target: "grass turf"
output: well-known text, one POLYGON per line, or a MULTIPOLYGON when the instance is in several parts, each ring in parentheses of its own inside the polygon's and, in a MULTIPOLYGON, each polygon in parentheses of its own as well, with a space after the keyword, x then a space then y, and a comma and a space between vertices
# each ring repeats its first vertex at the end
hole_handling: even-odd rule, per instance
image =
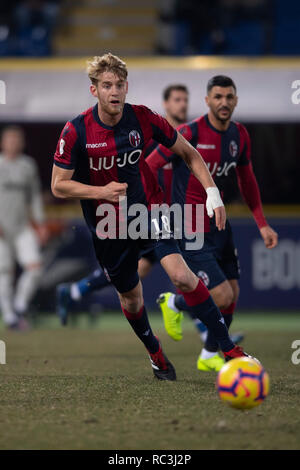
POLYGON ((234 410, 220 402, 215 391, 215 373, 199 373, 195 366, 200 347, 199 339, 188 319, 184 321, 184 339, 177 344, 164 334, 161 317, 151 316, 152 327, 158 332, 166 352, 176 367, 178 378, 177 382, 159 382, 154 380, 149 362, 144 349, 120 314, 102 316, 100 323, 89 329, 86 319, 79 318, 80 328, 60 328, 55 317, 26 334, 0 331, 0 338, 6 342, 8 364, 0 366, 0 449, 188 449, 300 449, 300 365, 292 365, 291 358, 293 341, 300 338, 300 315, 280 315, 250 314, 237 315, 232 331, 242 330, 246 332, 245 349, 260 358, 271 377, 271 394, 261 406, 249 411, 234 410))

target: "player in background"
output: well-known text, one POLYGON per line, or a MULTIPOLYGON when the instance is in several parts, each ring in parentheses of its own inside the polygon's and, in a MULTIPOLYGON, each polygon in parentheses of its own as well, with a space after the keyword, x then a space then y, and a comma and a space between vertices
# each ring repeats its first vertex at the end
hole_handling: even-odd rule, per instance
MULTIPOLYGON (((246 129, 241 123, 230 121, 237 103, 236 87, 231 78, 224 76, 216 76, 208 81, 206 103, 209 109, 208 114, 180 127, 179 131, 202 155, 215 182, 221 191, 226 180, 232 171, 236 171, 240 191, 252 214, 267 248, 275 248, 278 240, 276 232, 270 227, 264 216, 258 185, 252 168, 250 139, 246 129)), ((231 324, 235 307, 239 293, 239 267, 237 251, 234 244, 231 227, 227 220, 225 231, 218 231, 213 220, 209 220, 206 214, 205 225, 205 240, 203 248, 198 251, 186 251, 182 242, 180 245, 184 259, 193 272, 200 277, 208 288, 216 304, 220 309, 228 328, 231 324)), ((160 145, 148 158, 147 162, 155 175, 159 168, 168 162, 173 164, 173 202, 183 205, 185 203, 204 204, 206 197, 205 192, 188 168, 176 154, 160 145)), ((184 308, 184 300, 182 296, 164 292, 159 299, 167 332, 175 340, 182 340, 182 311, 188 311, 194 319, 194 313, 184 308)), ((208 331, 204 347, 197 361, 197 367, 201 370, 220 370, 225 361, 218 354, 218 344, 212 332, 208 331)))
MULTIPOLYGON (((69 310, 73 303, 80 301, 82 298, 94 291, 103 289, 105 287, 111 285, 110 281, 102 269, 96 269, 91 274, 76 282, 70 283, 62 283, 57 286, 56 293, 56 307, 57 313, 63 325, 67 325, 69 310)), ((187 121, 189 93, 187 87, 182 84, 171 84, 164 89, 163 94, 163 106, 166 119, 172 127, 176 128, 187 121)), ((169 205, 171 201, 172 173, 172 166, 169 162, 164 167, 159 169, 158 174, 158 181, 164 192, 165 203, 166 201, 169 205)), ((145 254, 139 259, 138 272, 140 279, 145 278, 151 270, 154 264, 158 261, 154 251, 145 254)), ((157 144, 152 138, 145 151, 145 158, 156 148, 157 144)), ((202 332, 206 331, 206 327, 199 321, 199 328, 201 328, 202 332)))
POLYGON ((21 127, 12 125, 3 129, 1 136, 0 171, 0 301, 0 305, 4 324, 11 329, 24 329, 27 325, 24 319, 29 303, 37 289, 41 268, 41 256, 39 242, 45 240, 47 236, 46 229, 44 225, 44 213, 40 187, 40 181, 37 166, 34 160, 23 153, 25 142, 24 132, 21 127), (21 267, 22 271, 14 290, 15 265, 17 261, 21 267), (32 226, 32 221, 35 225, 35 231, 32 226))
POLYGON ((73 198, 80 199, 84 217, 92 235, 95 252, 100 265, 105 269, 118 293, 122 309, 132 328, 148 351, 154 375, 161 380, 176 380, 175 369, 162 351, 161 344, 152 331, 144 304, 141 283, 137 272, 139 252, 154 248, 161 264, 174 284, 182 293, 184 300, 214 334, 227 360, 246 355, 241 348, 233 344, 229 337, 227 328, 219 311, 201 280, 188 268, 180 253, 175 238, 162 236, 165 219, 159 217, 154 221, 149 211, 148 239, 123 238, 117 235, 130 222, 120 205, 120 199, 126 196, 128 208, 137 203, 143 204, 147 212, 151 206, 162 202, 161 191, 144 158, 143 152, 152 138, 184 159, 196 176, 207 195, 206 204, 209 216, 215 215, 217 230, 224 230, 226 219, 225 210, 217 188, 201 156, 165 119, 144 106, 125 103, 128 86, 126 64, 117 57, 109 53, 101 57, 96 57, 88 64, 88 72, 91 82, 90 91, 97 100, 97 104, 66 124, 62 132, 55 152, 51 186, 54 196, 62 198, 73 198), (117 215, 118 227, 116 235, 101 236, 99 225, 102 219, 99 214, 103 203, 108 203, 117 215), (151 232, 153 227, 159 226, 154 239, 151 232))

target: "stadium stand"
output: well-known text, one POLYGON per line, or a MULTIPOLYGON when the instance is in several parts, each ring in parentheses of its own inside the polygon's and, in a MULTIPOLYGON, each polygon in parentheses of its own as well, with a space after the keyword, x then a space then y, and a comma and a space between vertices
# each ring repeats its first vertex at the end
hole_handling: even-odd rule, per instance
POLYGON ((297 40, 297 32, 300 10, 299 2, 295 0, 290 0, 288 9, 285 0, 222 0, 194 2, 193 0, 167 0, 160 8, 160 37, 157 49, 158 53, 180 55, 193 54, 244 55, 288 55, 300 53, 300 46, 297 40))
POLYGON ((99 51, 112 50, 115 54, 126 55, 148 55, 154 52, 156 34, 158 10, 156 0, 150 0, 144 3, 137 0, 127 0, 125 6, 123 0, 108 0, 99 2, 95 0, 77 0, 73 1, 65 1, 61 13, 62 25, 54 39, 54 49, 57 55, 65 55, 70 56, 99 54, 99 51))
POLYGON ((9 2, 0 2, 0 56, 44 56, 48 55, 69 56, 93 55, 102 51, 109 50, 122 56, 147 56, 156 54, 171 55, 242 55, 251 56, 274 55, 300 55, 300 44, 297 37, 300 11, 299 1, 290 0, 288 9, 285 0, 205 0, 198 2, 191 0, 149 0, 145 3, 138 0, 54 0, 13 0, 9 2))
POLYGON ((15 0, 8 2, 2 2, 0 8, 0 56, 43 56, 52 54, 51 45, 51 37, 56 24, 61 2, 61 0, 15 0))

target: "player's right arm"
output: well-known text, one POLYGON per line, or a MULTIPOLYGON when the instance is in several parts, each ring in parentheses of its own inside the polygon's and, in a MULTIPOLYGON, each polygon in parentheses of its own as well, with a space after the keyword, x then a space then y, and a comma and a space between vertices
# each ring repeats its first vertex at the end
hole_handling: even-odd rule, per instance
POLYGON ((127 183, 120 183, 113 181, 104 186, 96 186, 84 184, 72 179, 75 169, 78 164, 78 155, 80 151, 79 141, 76 130, 72 123, 68 122, 64 128, 59 139, 54 157, 54 163, 52 173, 51 189, 54 196, 58 198, 69 199, 87 199, 106 200, 110 202, 118 202, 120 197, 126 195, 127 183))
MULTIPOLYGON (((169 148, 167 156, 165 151, 163 151, 163 146, 159 146, 159 152, 151 154, 146 161, 154 174, 160 166, 162 166, 164 159, 164 164, 168 162, 172 158, 172 154, 176 155, 182 158, 191 171, 203 186, 207 193, 206 208, 208 216, 211 217, 215 214, 215 222, 218 229, 222 231, 225 227, 226 219, 226 214, 223 202, 220 196, 219 191, 201 155, 191 144, 188 140, 189 138, 188 126, 182 126, 170 145, 164 145, 169 148), (181 131, 185 136, 181 135, 181 131), (164 158, 162 157, 162 153, 164 154, 164 158)), ((160 120, 162 122, 161 127, 166 135, 170 134, 170 129, 172 129, 168 122, 159 115, 156 119, 158 128, 160 120)), ((163 145, 159 132, 158 135, 153 137, 155 140, 160 141, 163 145)))
POLYGON ((253 169, 251 161, 251 143, 249 135, 245 127, 238 123, 240 129, 241 139, 243 142, 243 149, 238 161, 236 168, 237 179, 240 192, 252 213, 262 237, 267 248, 271 249, 277 246, 278 242, 278 235, 270 226, 265 218, 259 188, 253 169))
POLYGON ((68 170, 60 168, 54 164, 53 166, 51 187, 53 195, 58 198, 69 199, 87 199, 106 200, 112 202, 119 202, 119 197, 127 195, 126 194, 127 183, 120 183, 113 181, 104 186, 94 186, 85 184, 72 180, 74 170, 68 170))

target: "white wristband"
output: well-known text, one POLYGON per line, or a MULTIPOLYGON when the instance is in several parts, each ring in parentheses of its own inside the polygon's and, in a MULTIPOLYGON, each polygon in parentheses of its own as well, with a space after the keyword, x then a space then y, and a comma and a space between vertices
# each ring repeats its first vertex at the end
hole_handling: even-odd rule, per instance
POLYGON ((207 195, 206 206, 207 212, 209 217, 212 217, 215 209, 218 207, 220 207, 224 206, 223 202, 220 195, 219 191, 217 187, 208 187, 206 190, 207 195))

